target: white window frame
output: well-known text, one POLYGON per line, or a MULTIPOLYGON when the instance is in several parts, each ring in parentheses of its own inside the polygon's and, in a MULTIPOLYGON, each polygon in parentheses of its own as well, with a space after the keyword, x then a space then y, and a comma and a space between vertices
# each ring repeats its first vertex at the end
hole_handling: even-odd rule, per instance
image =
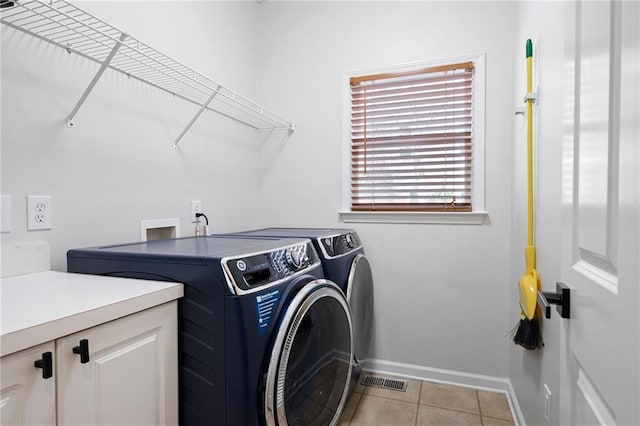
POLYGON ((341 221, 348 223, 409 223, 464 224, 478 225, 482 224, 488 214, 485 210, 485 76, 485 53, 428 61, 424 61, 378 68, 345 72, 343 76, 342 89, 343 98, 342 103, 343 114, 342 127, 342 208, 339 214, 341 221), (351 92, 349 78, 356 76, 403 71, 467 61, 474 62, 473 104, 472 139, 472 212, 355 212, 351 210, 351 92))

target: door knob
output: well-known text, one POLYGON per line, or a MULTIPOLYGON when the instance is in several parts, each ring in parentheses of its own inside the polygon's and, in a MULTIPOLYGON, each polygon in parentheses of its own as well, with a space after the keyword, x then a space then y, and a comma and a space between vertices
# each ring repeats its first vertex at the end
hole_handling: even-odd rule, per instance
POLYGON ((570 318, 570 299, 571 293, 570 288, 565 284, 559 281, 556 285, 556 292, 548 292, 538 291, 537 296, 538 304, 543 311, 544 315, 547 319, 551 319, 551 304, 555 304, 557 312, 561 315, 562 318, 570 318))

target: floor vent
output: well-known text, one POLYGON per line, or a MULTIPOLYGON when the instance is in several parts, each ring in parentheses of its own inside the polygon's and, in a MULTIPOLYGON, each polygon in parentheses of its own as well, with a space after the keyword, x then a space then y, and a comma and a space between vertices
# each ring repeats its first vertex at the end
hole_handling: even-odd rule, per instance
POLYGON ((407 386, 407 382, 402 380, 390 379, 385 378, 366 375, 361 382, 362 385, 367 386, 383 388, 385 389, 399 391, 406 391, 407 386))

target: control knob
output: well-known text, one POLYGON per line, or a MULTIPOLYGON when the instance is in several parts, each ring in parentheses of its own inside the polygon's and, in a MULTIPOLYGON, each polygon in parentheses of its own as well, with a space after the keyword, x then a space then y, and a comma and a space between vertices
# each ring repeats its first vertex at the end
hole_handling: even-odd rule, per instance
POLYGON ((286 260, 288 264, 294 271, 298 271, 303 268, 306 257, 306 253, 303 251, 301 255, 295 248, 291 248, 286 251, 286 260))

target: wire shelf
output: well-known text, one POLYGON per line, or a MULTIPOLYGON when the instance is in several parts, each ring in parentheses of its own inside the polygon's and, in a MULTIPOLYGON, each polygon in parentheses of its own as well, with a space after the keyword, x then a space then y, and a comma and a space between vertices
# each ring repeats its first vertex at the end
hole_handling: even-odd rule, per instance
POLYGON ((184 100, 200 106, 200 110, 175 142, 176 145, 204 110, 209 110, 262 132, 281 130, 292 132, 295 125, 278 115, 171 58, 64 0, 40 0, 10 1, 2 0, 0 12, 0 23, 21 31, 100 64, 101 68, 68 118, 68 125, 73 127, 73 118, 104 70, 109 68, 168 92, 184 100))

